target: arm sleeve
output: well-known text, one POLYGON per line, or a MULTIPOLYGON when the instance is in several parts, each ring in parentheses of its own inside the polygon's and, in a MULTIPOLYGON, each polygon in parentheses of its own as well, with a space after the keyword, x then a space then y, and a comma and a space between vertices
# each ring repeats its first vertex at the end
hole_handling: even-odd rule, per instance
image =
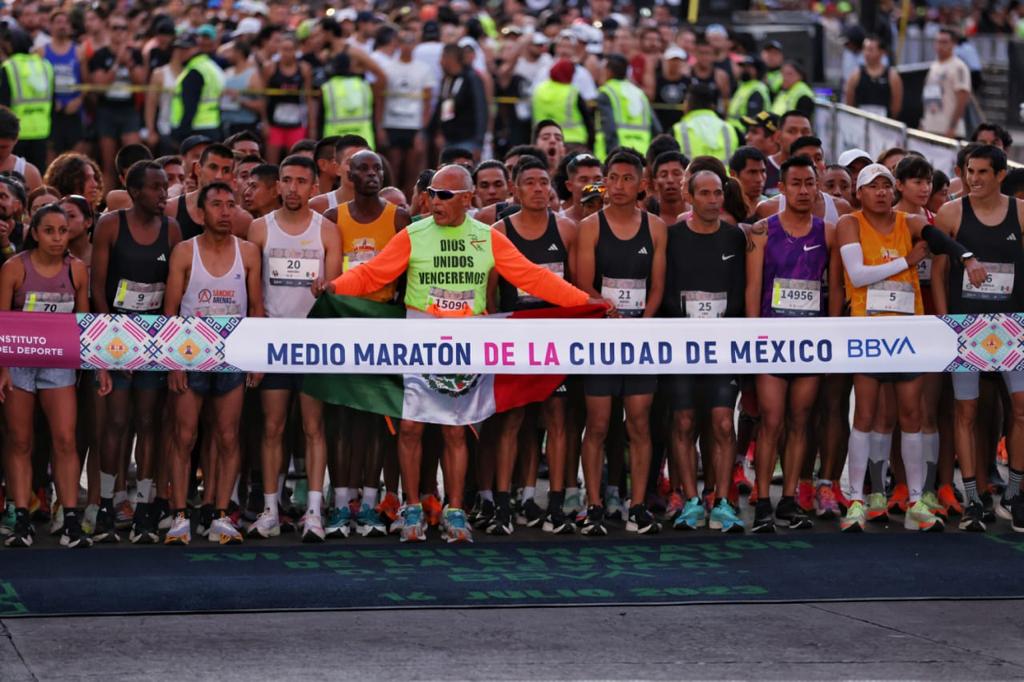
POLYGON ((921 231, 922 238, 924 238, 932 252, 947 255, 958 260, 967 252, 966 248, 943 232, 931 225, 926 225, 921 231))
POLYGON ((344 273, 333 281, 335 293, 340 295, 357 296, 365 295, 378 290, 396 279, 407 269, 411 250, 411 244, 407 230, 402 230, 393 237, 379 254, 369 261, 344 273))
POLYGON ((865 265, 863 257, 863 250, 860 243, 851 243, 841 247, 840 252, 845 269, 854 287, 864 287, 884 280, 891 276, 901 273, 909 268, 908 264, 904 257, 878 265, 865 265))
POLYGON ((570 284, 561 277, 550 271, 533 263, 520 253, 506 236, 495 230, 491 230, 492 252, 496 268, 501 276, 515 286, 535 296, 555 305, 566 307, 584 305, 588 302, 589 297, 586 293, 570 284))
POLYGON ((605 93, 599 92, 597 100, 597 105, 599 118, 600 130, 604 135, 606 153, 618 146, 617 132, 610 100, 605 93))

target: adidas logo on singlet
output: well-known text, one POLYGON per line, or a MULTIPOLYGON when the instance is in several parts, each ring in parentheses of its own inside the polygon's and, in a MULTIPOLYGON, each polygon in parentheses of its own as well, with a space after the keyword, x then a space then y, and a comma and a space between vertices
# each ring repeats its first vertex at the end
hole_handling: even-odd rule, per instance
POLYGON ((646 255, 649 253, 644 245, 637 253, 640 255, 646 255))
POLYGON ((553 243, 549 246, 548 251, 558 251, 560 250, 557 244, 553 243))
POLYGON ((1016 234, 1012 233, 1007 237, 1007 241, 1017 241, 1017 237, 1016 234))
POLYGON ((161 254, 156 260, 158 261, 156 262, 166 262, 167 259, 166 258, 165 254, 161 254))

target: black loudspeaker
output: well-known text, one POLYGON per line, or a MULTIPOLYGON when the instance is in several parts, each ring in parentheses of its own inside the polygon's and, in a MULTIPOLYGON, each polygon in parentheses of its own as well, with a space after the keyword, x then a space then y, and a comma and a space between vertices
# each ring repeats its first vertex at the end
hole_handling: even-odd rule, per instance
POLYGON ((776 40, 781 43, 786 59, 796 62, 806 71, 808 83, 824 82, 824 33, 816 15, 805 12, 769 12, 767 16, 761 12, 744 12, 738 11, 733 14, 733 31, 750 35, 759 49, 767 40, 776 40))

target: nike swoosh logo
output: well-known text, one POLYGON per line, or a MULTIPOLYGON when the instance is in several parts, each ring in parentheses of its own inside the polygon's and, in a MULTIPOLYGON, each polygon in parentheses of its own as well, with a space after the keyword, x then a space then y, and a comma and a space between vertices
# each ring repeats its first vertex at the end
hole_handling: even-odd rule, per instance
POLYGON ((721 257, 723 261, 727 261, 735 257, 735 254, 729 255, 728 256, 723 254, 721 257))
POLYGON ((818 245, 811 246, 805 245, 803 247, 804 252, 808 252, 821 247, 822 245, 818 244, 818 245))

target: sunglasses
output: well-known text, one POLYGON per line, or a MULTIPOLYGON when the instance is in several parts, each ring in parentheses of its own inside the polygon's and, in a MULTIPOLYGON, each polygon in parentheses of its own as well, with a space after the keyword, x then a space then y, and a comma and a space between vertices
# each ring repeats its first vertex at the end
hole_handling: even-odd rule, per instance
POLYGON ((567 165, 567 170, 570 172, 574 171, 577 166, 582 162, 592 160, 597 160, 595 156, 586 153, 582 153, 572 158, 567 165))
POLYGON ((444 201, 452 200, 456 195, 466 193, 472 192, 473 190, 466 189, 462 190, 456 190, 436 189, 432 187, 428 187, 427 190, 428 196, 432 199, 438 199, 444 201))

